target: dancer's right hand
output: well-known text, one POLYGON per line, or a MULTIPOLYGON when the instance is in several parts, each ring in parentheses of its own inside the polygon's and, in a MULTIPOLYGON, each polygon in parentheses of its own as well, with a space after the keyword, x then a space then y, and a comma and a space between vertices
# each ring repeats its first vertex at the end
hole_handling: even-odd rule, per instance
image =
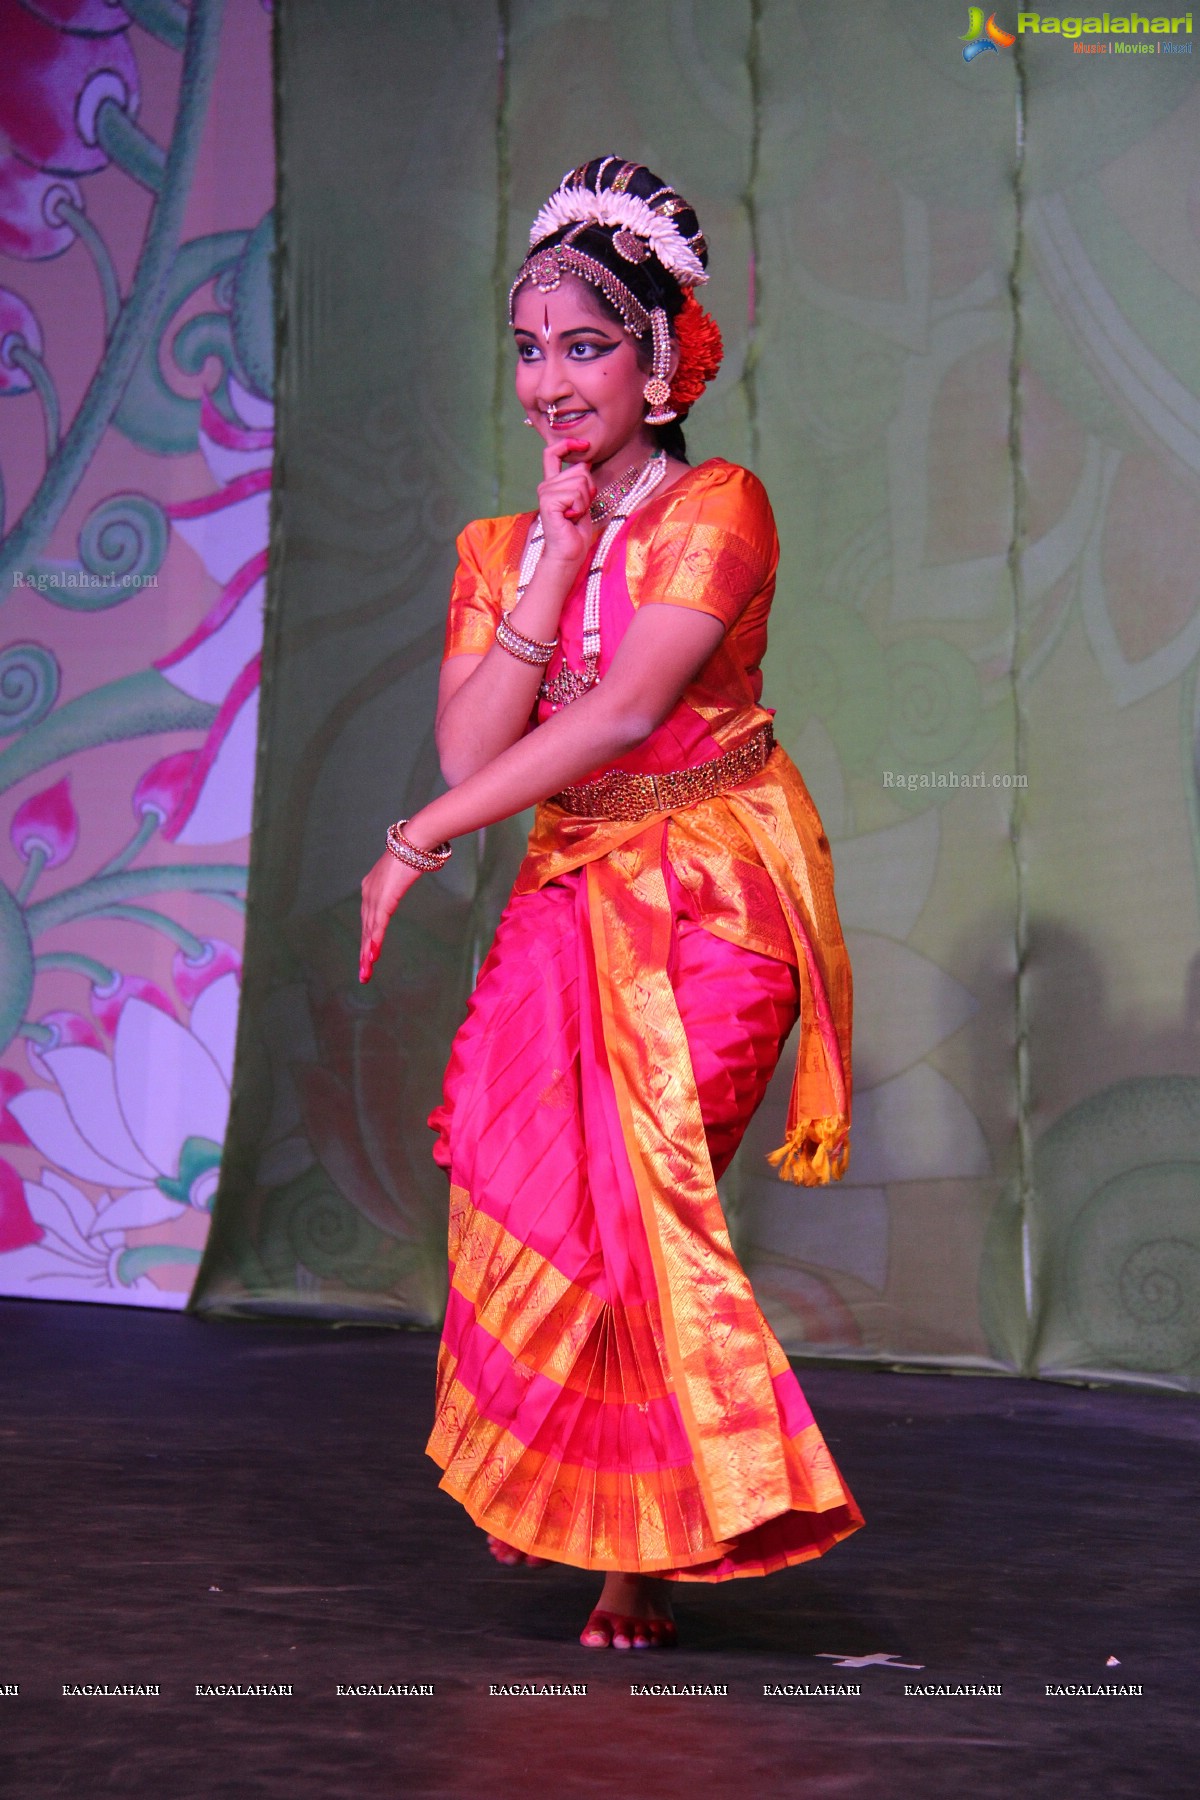
POLYGON ((544 477, 538 488, 539 511, 544 535, 543 559, 573 572, 583 560, 595 539, 595 527, 590 516, 590 508, 597 489, 587 461, 565 463, 566 456, 590 448, 586 440, 567 439, 545 447, 543 455, 544 477))

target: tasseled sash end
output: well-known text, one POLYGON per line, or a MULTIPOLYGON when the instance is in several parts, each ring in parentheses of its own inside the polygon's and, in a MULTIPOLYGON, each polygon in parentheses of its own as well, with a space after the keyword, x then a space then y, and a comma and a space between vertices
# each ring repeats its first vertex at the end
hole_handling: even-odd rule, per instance
POLYGON ((781 1179, 797 1185, 809 1186, 824 1185, 841 1179, 847 1168, 849 1156, 849 1127, 844 1117, 832 1115, 801 1122, 791 1129, 784 1144, 768 1156, 768 1161, 777 1168, 781 1179))

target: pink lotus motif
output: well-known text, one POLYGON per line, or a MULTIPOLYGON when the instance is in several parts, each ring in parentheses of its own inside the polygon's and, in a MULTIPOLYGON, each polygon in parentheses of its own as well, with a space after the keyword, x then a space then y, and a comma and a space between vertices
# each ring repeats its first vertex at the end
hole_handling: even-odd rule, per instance
MULTIPOLYGON (((192 1009, 189 1027, 138 997, 128 999, 118 1019, 111 1058, 103 1049, 77 1044, 42 1050, 41 1060, 54 1086, 27 1089, 9 1099, 9 1110, 48 1163, 39 1182, 25 1182, 25 1197, 33 1220, 44 1228, 44 1239, 3 1266, 16 1291, 96 1298, 124 1298, 130 1287, 147 1286, 157 1303, 182 1304, 184 1295, 167 1297, 139 1272, 147 1261, 147 1245, 131 1252, 125 1234, 170 1223, 191 1211, 208 1211, 215 1191, 227 1118, 238 992, 236 977, 227 974, 206 988, 192 1009), (85 1187, 102 1189, 99 1201, 87 1197, 85 1187)), ((192 1255, 163 1240, 160 1260, 177 1262, 192 1255)))
POLYGON ((81 1046, 103 1050, 103 1040, 90 1020, 80 1014, 67 1010, 54 1010, 42 1015, 36 1022, 42 1030, 49 1033, 49 1039, 40 1045, 32 1039, 26 1039, 26 1052, 31 1068, 44 1080, 54 1079, 42 1059, 42 1051, 72 1046, 81 1046))
POLYGON ((34 1236, 5 1256, 0 1272, 12 1285, 9 1291, 45 1298, 126 1303, 135 1298, 155 1306, 183 1305, 184 1295, 166 1293, 145 1273, 147 1264, 196 1260, 196 1256, 167 1245, 133 1249, 127 1243, 127 1230, 112 1215, 114 1202, 97 1208, 81 1189, 54 1169, 42 1168, 40 1181, 25 1180, 22 1194, 34 1236))
POLYGON ((36 1243, 43 1237, 43 1230, 31 1214, 21 1179, 7 1162, 0 1160, 0 1254, 16 1251, 36 1243))
POLYGON ((257 653, 235 678, 200 751, 188 753, 186 772, 181 763, 176 773, 180 778, 175 806, 162 828, 164 838, 189 844, 219 842, 248 834, 257 718, 257 702, 262 660, 257 653), (205 793, 214 774, 218 777, 210 793, 205 793))
POLYGON ((28 1045, 32 1065, 49 1085, 29 1087, 9 1075, 1 1088, 8 1107, 0 1118, 47 1159, 38 1180, 25 1180, 21 1194, 5 1184, 0 1163, 0 1269, 5 1291, 61 1298, 183 1306, 187 1293, 177 1284, 165 1288, 152 1278, 153 1269, 190 1273, 200 1253, 179 1240, 178 1222, 209 1210, 215 1193, 227 1116, 238 999, 237 975, 228 972, 210 981, 197 996, 187 1027, 151 998, 127 991, 116 1017, 111 1056, 91 1022, 71 1013, 46 1014, 39 1022, 54 1032, 51 1044, 28 1045))
POLYGON ((0 154, 0 254, 28 260, 49 258, 60 254, 75 242, 75 231, 57 217, 56 208, 63 197, 77 207, 83 206, 80 190, 73 180, 35 170, 12 154, 0 154))
POLYGON ((214 479, 221 484, 217 492, 167 508, 175 530, 190 545, 222 589, 206 617, 184 641, 156 665, 166 680, 190 696, 219 708, 201 749, 154 765, 135 790, 135 809, 162 808, 164 836, 185 845, 212 845, 247 835, 250 827, 267 555, 274 408, 230 378, 229 391, 241 422, 231 425, 206 396, 202 402, 200 445, 214 479))
POLYGON ((57 867, 69 858, 77 845, 79 822, 70 794, 70 777, 65 777, 56 784, 29 798, 17 809, 10 826, 10 838, 21 860, 28 864, 37 852, 41 853, 45 869, 57 867))
POLYGON ((0 288, 0 395, 29 392, 33 385, 32 378, 14 357, 14 350, 25 347, 40 358, 43 347, 41 329, 33 312, 22 298, 9 290, 0 288))
POLYGON ((140 96, 137 63, 122 31, 128 20, 117 8, 41 6, 38 11, 99 18, 108 13, 115 23, 101 34, 94 25, 54 23, 17 0, 0 0, 0 40, 4 47, 4 82, 0 89, 0 132, 14 152, 35 168, 71 175, 86 174, 105 166, 109 158, 95 137, 97 116, 102 104, 110 99, 131 115, 136 115, 140 96))
POLYGON ((175 987, 184 1006, 190 1010, 207 987, 229 973, 240 979, 242 960, 240 953, 227 943, 218 939, 204 939, 203 954, 196 958, 189 958, 182 949, 175 952, 172 965, 175 987))
POLYGON ((200 752, 188 750, 169 755, 147 769, 138 782, 133 795, 133 811, 140 818, 153 814, 166 835, 172 836, 171 824, 181 823, 188 813, 187 801, 191 791, 193 775, 200 752))
POLYGON ((135 999, 158 1008, 169 1016, 175 1017, 175 1010, 165 993, 154 983, 143 977, 125 975, 115 972, 110 983, 93 985, 91 1000, 92 1011, 97 1021, 109 1036, 115 1036, 123 1009, 128 1002, 135 999))
POLYGON ((26 1090, 26 1083, 13 1071, 0 1068, 0 1142, 27 1146, 29 1139, 8 1109, 8 1102, 17 1094, 26 1090))

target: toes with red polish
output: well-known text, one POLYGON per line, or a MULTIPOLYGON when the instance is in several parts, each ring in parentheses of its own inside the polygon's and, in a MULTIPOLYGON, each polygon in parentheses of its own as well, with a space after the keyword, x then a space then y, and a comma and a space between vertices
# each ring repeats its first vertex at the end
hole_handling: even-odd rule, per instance
POLYGON ((609 1647, 613 1642, 613 1621, 609 1615, 597 1609, 590 1616, 579 1641, 584 1647, 593 1648, 609 1647))
POLYGON ((646 1619, 617 1614, 598 1608, 591 1613, 580 1639, 581 1644, 590 1648, 611 1647, 618 1650, 673 1647, 677 1642, 676 1626, 672 1620, 646 1619))

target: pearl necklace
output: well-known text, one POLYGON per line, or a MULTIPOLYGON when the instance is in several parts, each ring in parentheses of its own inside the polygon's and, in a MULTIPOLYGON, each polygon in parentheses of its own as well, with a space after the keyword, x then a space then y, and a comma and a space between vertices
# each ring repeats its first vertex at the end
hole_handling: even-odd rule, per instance
MULTIPOLYGON (((615 498, 621 509, 613 513, 598 539, 587 576, 583 626, 583 673, 578 672, 565 662, 552 681, 542 680, 538 696, 559 707, 574 701, 596 684, 601 650, 600 615, 600 592, 604 562, 613 541, 630 513, 659 486, 666 473, 666 453, 658 450, 642 468, 627 494, 615 498)), ((519 601, 533 577, 544 547, 544 531, 539 517, 534 523, 521 563, 514 606, 519 601)))

